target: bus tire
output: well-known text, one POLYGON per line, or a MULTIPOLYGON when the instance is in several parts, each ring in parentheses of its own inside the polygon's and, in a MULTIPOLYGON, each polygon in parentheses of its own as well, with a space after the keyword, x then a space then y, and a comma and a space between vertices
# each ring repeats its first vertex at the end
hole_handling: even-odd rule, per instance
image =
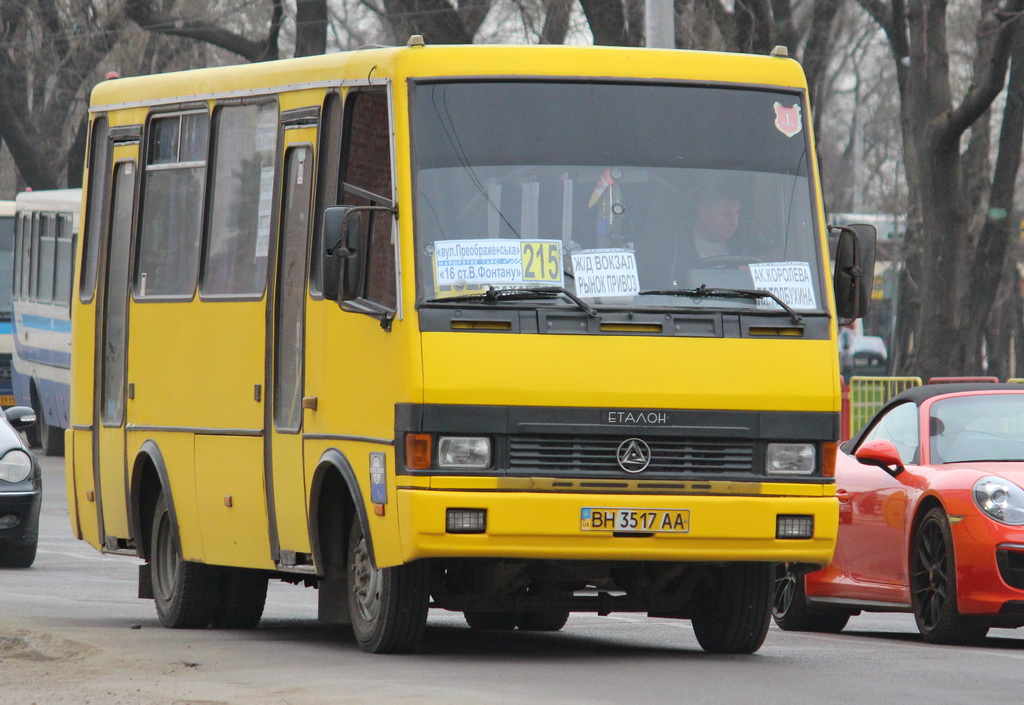
POLYGON ((217 569, 217 581, 220 593, 215 608, 212 612, 210 621, 212 626, 219 629, 251 629, 257 626, 264 610, 268 586, 268 577, 265 571, 233 567, 222 567, 217 569))
POLYGON ((215 605, 218 597, 215 569, 207 565, 185 561, 182 556, 179 537, 171 521, 169 505, 165 495, 161 493, 155 506, 152 527, 150 551, 152 592, 161 624, 168 628, 205 628, 210 622, 211 608, 215 605))
POLYGON ((428 563, 423 560, 387 568, 377 568, 373 563, 359 518, 355 517, 350 531, 347 558, 347 570, 348 596, 353 632, 357 643, 362 650, 372 653, 408 653, 418 650, 422 642, 429 603, 429 578, 428 563))
POLYGON ((764 642, 771 618, 772 594, 774 579, 774 563, 737 563, 723 567, 718 592, 701 604, 690 619, 696 638, 704 650, 711 653, 734 654, 748 654, 756 652, 764 642))

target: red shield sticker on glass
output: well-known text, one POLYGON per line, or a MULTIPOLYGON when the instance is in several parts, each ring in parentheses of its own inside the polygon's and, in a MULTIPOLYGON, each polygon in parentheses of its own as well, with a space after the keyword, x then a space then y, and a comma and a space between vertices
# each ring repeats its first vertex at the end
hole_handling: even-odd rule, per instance
POLYGON ((786 107, 777 102, 774 103, 775 119, 775 126, 781 133, 788 137, 792 137, 801 132, 802 128, 802 124, 799 104, 795 104, 791 107, 786 107))

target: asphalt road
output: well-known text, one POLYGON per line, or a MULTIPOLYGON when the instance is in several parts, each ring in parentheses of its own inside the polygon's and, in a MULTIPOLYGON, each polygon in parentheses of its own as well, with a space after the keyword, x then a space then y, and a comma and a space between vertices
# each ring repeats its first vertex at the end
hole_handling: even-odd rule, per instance
POLYGON ((136 599, 137 559, 104 556, 72 537, 68 522, 61 459, 44 458, 44 503, 38 559, 32 569, 0 571, 0 705, 37 705, 324 704, 509 705, 547 703, 582 705, 653 705, 663 703, 929 703, 1024 703, 1024 631, 993 630, 983 647, 928 646, 919 639, 910 615, 866 615, 854 618, 841 636, 784 633, 773 626, 764 647, 753 656, 712 656, 700 650, 688 622, 647 618, 628 614, 605 617, 573 615, 564 630, 556 634, 473 632, 458 614, 434 610, 429 618, 425 652, 410 656, 377 656, 360 653, 348 630, 317 624, 315 590, 272 582, 263 621, 254 631, 166 630, 160 627, 151 601, 136 599))

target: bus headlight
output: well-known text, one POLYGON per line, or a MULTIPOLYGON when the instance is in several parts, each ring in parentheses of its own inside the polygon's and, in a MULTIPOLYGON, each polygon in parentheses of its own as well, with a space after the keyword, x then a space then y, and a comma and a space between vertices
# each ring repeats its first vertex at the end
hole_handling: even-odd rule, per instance
POLYGON ((485 469, 491 466, 491 445, 489 437, 442 436, 438 439, 437 452, 437 467, 447 469, 485 469))
POLYGON ((809 443, 769 443, 766 452, 766 474, 771 475, 810 475, 814 473, 816 456, 814 445, 809 443))
POLYGON ((24 451, 18 450, 12 450, 5 455, 0 461, 0 480, 14 483, 22 481, 29 477, 32 469, 32 460, 24 451))

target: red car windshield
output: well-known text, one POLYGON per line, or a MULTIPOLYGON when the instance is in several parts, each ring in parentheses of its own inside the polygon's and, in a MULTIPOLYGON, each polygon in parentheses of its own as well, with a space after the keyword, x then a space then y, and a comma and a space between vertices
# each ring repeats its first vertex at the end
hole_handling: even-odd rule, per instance
POLYGON ((986 394, 953 397, 937 400, 930 408, 930 458, 932 464, 939 464, 990 461, 1024 461, 1024 394, 986 394))

